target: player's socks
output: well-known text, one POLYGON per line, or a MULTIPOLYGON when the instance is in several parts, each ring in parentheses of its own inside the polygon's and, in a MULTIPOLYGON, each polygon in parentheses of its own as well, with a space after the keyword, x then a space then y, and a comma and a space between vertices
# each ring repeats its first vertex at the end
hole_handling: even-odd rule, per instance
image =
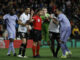
POLYGON ((23 58, 25 56, 26 48, 26 44, 23 44, 24 48, 23 46, 22 53, 23 58))
POLYGON ((11 50, 10 44, 9 43, 9 47, 7 55, 10 54, 11 50))
POLYGON ((54 47, 51 46, 51 50, 53 55, 54 58, 55 56, 55 54, 54 47))
POLYGON ((15 50, 13 44, 13 42, 10 42, 11 49, 13 53, 13 56, 15 54, 15 50))
POLYGON ((70 50, 68 49, 66 43, 65 45, 66 53, 67 57, 71 57, 72 54, 70 50))
POLYGON ((8 53, 9 55, 12 49, 12 42, 10 42, 9 45, 8 53))
POLYGON ((65 48, 64 44, 61 44, 61 49, 64 56, 65 56, 66 51, 65 48))
POLYGON ((55 48, 54 41, 51 37, 51 47, 50 48, 52 52, 54 58, 55 56, 55 48))
POLYGON ((60 46, 58 46, 56 50, 55 56, 56 58, 60 49, 60 46))
POLYGON ((18 54, 14 53, 13 56, 16 56, 18 54))
POLYGON ((20 56, 22 51, 23 45, 22 43, 19 49, 19 54, 20 56))
POLYGON ((11 48, 14 55, 15 55, 15 50, 13 45, 13 41, 11 44, 12 47, 11 48))
POLYGON ((33 45, 32 48, 33 53, 33 57, 36 56, 36 52, 35 54, 36 50, 36 46, 33 45))
POLYGON ((39 55, 40 45, 38 43, 37 48, 37 55, 39 55))
POLYGON ((66 51, 70 52, 69 51, 71 50, 68 49, 66 44, 64 44, 65 46, 66 51))

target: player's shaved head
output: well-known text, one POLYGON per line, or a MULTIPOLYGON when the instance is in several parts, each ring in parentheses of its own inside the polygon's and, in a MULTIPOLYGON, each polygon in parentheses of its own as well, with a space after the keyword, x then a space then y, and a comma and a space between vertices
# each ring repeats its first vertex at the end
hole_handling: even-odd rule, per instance
POLYGON ((14 15, 15 13, 15 9, 13 8, 9 8, 9 11, 10 15, 14 15))

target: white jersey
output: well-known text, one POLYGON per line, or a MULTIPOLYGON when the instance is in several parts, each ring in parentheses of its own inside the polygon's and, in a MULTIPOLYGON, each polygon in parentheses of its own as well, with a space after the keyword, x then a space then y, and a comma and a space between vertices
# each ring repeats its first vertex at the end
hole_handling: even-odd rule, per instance
POLYGON ((71 28, 70 22, 68 18, 66 17, 67 16, 62 13, 61 12, 58 16, 57 20, 59 21, 60 25, 60 30, 65 30, 65 29, 70 27, 71 28))
POLYGON ((17 15, 13 15, 7 14, 3 16, 4 21, 7 27, 8 34, 8 38, 12 38, 15 39, 16 35, 15 37, 16 29, 16 22, 18 19, 17 15))
MULTIPOLYGON (((59 28, 60 26, 56 24, 51 20, 49 26, 48 30, 51 32, 59 33, 59 28)), ((53 14, 51 15, 56 18, 53 14)))
MULTIPOLYGON (((30 18, 30 14, 26 15, 24 12, 20 17, 19 19, 21 20, 24 25, 30 18)), ((20 25, 19 26, 18 31, 21 32, 22 32, 26 33, 27 31, 27 27, 20 25)))

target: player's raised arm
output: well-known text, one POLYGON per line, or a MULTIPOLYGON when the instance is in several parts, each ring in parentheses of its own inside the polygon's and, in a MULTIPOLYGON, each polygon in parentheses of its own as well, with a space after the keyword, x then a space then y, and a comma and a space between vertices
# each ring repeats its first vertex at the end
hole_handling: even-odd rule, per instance
POLYGON ((50 14, 50 19, 54 20, 53 21, 53 23, 57 24, 58 26, 59 22, 56 16, 51 16, 50 14))
POLYGON ((22 18, 25 16, 21 15, 18 21, 18 24, 24 26, 26 25, 21 21, 25 18, 22 18))
POLYGON ((33 18, 34 11, 32 9, 30 13, 30 18, 26 23, 26 25, 28 25, 32 22, 34 21, 33 18))
POLYGON ((57 19, 53 18, 53 22, 56 24, 59 24, 59 21, 57 19))
POLYGON ((30 20, 28 21, 33 22, 34 21, 33 18, 34 11, 32 10, 31 9, 31 13, 30 20))

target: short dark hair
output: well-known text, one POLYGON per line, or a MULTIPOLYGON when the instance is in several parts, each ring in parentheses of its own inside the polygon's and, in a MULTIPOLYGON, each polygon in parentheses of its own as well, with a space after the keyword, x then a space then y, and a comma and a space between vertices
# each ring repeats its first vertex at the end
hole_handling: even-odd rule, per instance
POLYGON ((37 13, 42 10, 42 8, 38 8, 36 11, 37 13))
POLYGON ((14 9, 15 12, 15 9, 12 7, 11 7, 7 10, 10 12, 14 9))
POLYGON ((42 8, 38 8, 37 11, 36 9, 34 14, 35 16, 38 12, 42 10, 42 8))
POLYGON ((62 10, 60 6, 56 6, 56 10, 57 8, 59 11, 63 11, 62 10))
POLYGON ((25 6, 24 9, 24 10, 31 7, 28 6, 25 6))
POLYGON ((42 9, 45 8, 43 9, 47 9, 47 7, 43 7, 42 9))

